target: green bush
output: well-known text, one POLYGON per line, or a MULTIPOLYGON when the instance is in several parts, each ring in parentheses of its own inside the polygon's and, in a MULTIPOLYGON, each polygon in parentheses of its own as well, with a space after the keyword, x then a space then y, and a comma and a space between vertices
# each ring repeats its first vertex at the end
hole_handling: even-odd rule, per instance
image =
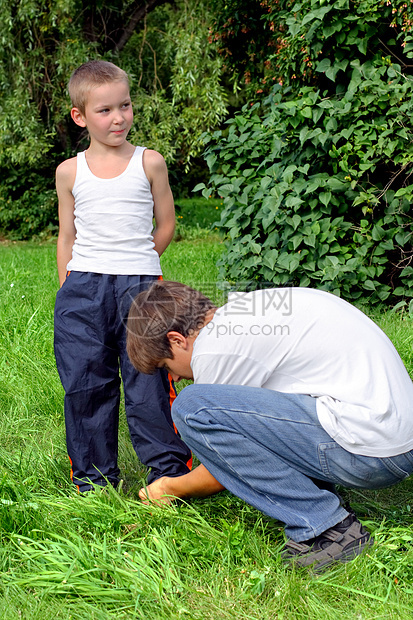
MULTIPOLYGON (((319 74, 324 91, 318 85, 276 86, 265 102, 246 105, 243 110, 228 122, 228 129, 203 136, 207 147, 205 155, 211 174, 209 187, 199 184, 205 196, 214 191, 224 198, 224 208, 219 227, 227 239, 227 253, 220 262, 221 276, 236 282, 245 281, 252 287, 267 283, 323 288, 353 300, 367 295, 371 301, 392 301, 413 295, 413 219, 411 215, 413 158, 412 104, 413 82, 390 57, 376 53, 370 58, 357 58, 365 53, 367 21, 359 21, 367 5, 369 21, 382 19, 382 13, 371 10, 372 2, 356 2, 352 14, 344 11, 345 2, 324 2, 323 15, 311 15, 314 0, 294 4, 294 12, 287 23, 292 53, 296 37, 320 59, 313 64, 313 78, 319 74), (339 52, 342 33, 349 24, 353 25, 352 49, 348 48, 346 59, 339 52), (324 16, 332 7, 343 10, 340 23, 335 15, 335 30, 324 16), (336 33, 336 60, 332 60, 332 41, 328 41, 329 57, 323 57, 322 44, 336 33), (300 12, 305 4, 309 10, 300 12)), ((392 7, 382 4, 390 20, 392 7)), ((296 67, 296 58, 291 57, 291 65, 296 67)))
POLYGON ((48 175, 29 171, 23 176, 15 169, 0 170, 3 179, 0 185, 0 231, 6 233, 9 239, 27 239, 38 236, 49 236, 57 232, 58 225, 57 216, 57 200, 53 182, 48 175))

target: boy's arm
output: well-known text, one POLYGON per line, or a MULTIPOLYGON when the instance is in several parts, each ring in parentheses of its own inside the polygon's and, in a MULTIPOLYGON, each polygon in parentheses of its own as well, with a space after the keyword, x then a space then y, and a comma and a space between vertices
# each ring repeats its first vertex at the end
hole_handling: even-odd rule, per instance
POLYGON ((144 151, 143 160, 144 169, 150 183, 154 202, 154 207, 155 229, 153 235, 153 239, 157 253, 161 255, 169 244, 173 237, 175 228, 175 216, 174 201, 171 189, 169 184, 167 167, 164 159, 162 155, 155 151, 148 149, 144 151))
POLYGON ((72 190, 76 173, 76 157, 64 162, 57 167, 56 174, 56 188, 58 197, 59 221, 59 231, 57 243, 57 263, 60 287, 65 282, 67 265, 72 256, 72 250, 75 239, 76 233, 74 222, 74 198, 72 194, 72 190))
POLYGON ((206 497, 225 490, 225 487, 219 483, 205 467, 201 464, 188 473, 177 477, 163 477, 158 479, 147 487, 140 490, 139 496, 144 501, 160 501, 160 503, 170 503, 172 496, 177 498, 206 497))

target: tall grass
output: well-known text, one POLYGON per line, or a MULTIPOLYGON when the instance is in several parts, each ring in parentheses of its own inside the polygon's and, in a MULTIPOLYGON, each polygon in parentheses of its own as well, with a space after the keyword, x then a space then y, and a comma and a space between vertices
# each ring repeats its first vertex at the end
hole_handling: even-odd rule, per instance
MULTIPOLYGON (((54 297, 58 286, 55 264, 55 245, 51 244, 0 245, 0 618, 36 620, 63 619, 95 620, 141 618, 147 620, 187 619, 200 620, 275 620, 400 619, 413 618, 413 539, 412 480, 408 480, 394 488, 377 492, 345 492, 360 516, 376 536, 377 544, 364 556, 316 577, 307 571, 285 569, 278 554, 283 542, 282 527, 226 492, 211 498, 162 508, 140 504, 137 494, 145 475, 131 447, 124 418, 120 430, 120 462, 124 483, 119 492, 109 488, 80 498, 69 481, 69 463, 66 454, 63 415, 63 393, 55 367, 52 342, 54 297)), ((180 241, 172 244, 163 257, 164 276, 202 288, 220 304, 220 291, 214 287, 216 276, 215 262, 221 251, 219 240, 203 229, 181 228, 180 241)), ((412 344, 413 324, 409 316, 377 312, 374 317, 391 337, 413 376, 412 344)))

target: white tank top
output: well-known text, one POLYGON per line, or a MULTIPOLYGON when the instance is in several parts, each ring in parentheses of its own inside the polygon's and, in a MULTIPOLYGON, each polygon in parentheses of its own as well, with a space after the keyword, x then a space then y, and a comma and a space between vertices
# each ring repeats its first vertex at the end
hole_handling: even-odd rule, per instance
POLYGON ((119 176, 109 179, 98 178, 89 169, 84 152, 78 153, 76 178, 72 191, 75 201, 75 220, 76 236, 72 252, 72 257, 67 266, 67 270, 82 271, 115 275, 162 275, 159 256, 155 250, 152 236, 153 224, 153 198, 149 182, 144 171, 142 160, 145 147, 137 147, 125 171, 119 176))

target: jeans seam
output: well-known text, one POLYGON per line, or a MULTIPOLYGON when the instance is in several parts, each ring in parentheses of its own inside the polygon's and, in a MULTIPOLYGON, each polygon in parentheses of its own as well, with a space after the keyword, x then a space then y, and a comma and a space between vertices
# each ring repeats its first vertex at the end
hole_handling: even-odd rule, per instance
POLYGON ((405 478, 409 477, 410 473, 406 471, 397 465, 392 461, 392 457, 388 457, 384 458, 379 459, 383 466, 389 471, 396 476, 400 476, 401 473, 402 475, 401 480, 405 479, 405 478))
MULTIPOLYGON (((323 473, 330 479, 336 483, 341 484, 341 480, 335 475, 331 471, 328 465, 328 460, 326 456, 326 449, 322 449, 328 444, 323 443, 318 445, 317 450, 320 466, 323 473)), ((332 442, 333 446, 335 444, 332 442)))

